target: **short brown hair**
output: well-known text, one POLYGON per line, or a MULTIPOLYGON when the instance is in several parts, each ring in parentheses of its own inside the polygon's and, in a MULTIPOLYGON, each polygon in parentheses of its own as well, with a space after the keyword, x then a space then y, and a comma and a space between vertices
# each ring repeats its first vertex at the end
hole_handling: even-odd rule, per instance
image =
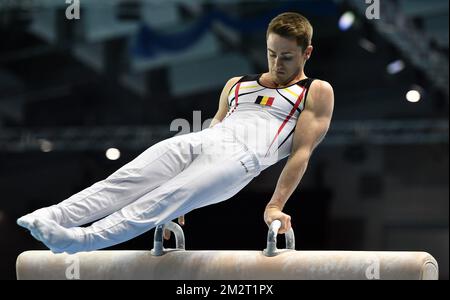
POLYGON ((313 32, 313 28, 308 19, 298 13, 290 12, 286 12, 279 15, 272 19, 268 26, 266 37, 267 39, 270 33, 275 33, 283 37, 288 38, 296 39, 298 45, 301 46, 302 50, 305 51, 307 47, 311 44, 313 32))

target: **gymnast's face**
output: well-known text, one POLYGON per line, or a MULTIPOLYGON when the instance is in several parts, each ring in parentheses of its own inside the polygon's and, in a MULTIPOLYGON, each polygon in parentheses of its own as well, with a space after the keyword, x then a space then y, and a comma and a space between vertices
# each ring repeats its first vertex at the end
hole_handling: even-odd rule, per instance
POLYGON ((300 74, 306 61, 311 54, 312 46, 309 46, 304 52, 297 44, 296 40, 283 37, 275 33, 269 33, 267 40, 267 53, 269 73, 274 82, 281 85, 286 84, 293 80, 296 76, 300 74))

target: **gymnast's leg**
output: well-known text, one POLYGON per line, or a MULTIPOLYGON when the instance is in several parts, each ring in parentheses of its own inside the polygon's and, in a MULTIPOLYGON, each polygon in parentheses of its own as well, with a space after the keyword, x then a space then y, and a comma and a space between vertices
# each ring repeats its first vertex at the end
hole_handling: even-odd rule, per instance
POLYGON ((97 220, 118 210, 153 190, 177 175, 194 160, 200 151, 202 136, 202 132, 195 132, 170 138, 157 143, 149 148, 132 161, 121 168, 104 180, 98 182, 56 205, 39 209, 32 213, 18 219, 17 224, 30 230, 34 228, 33 224, 38 219, 51 220, 66 228, 82 225, 97 220))
POLYGON ((167 222, 194 209, 229 199, 251 181, 261 171, 255 156, 242 145, 233 148, 228 146, 222 148, 223 152, 210 154, 202 153, 183 171, 157 188, 146 193, 138 199, 114 213, 88 227, 63 228, 51 220, 38 220, 36 225, 39 233, 43 237, 42 241, 55 253, 62 252, 74 253, 81 251, 89 251, 108 247, 126 241, 143 233, 159 225, 167 222))

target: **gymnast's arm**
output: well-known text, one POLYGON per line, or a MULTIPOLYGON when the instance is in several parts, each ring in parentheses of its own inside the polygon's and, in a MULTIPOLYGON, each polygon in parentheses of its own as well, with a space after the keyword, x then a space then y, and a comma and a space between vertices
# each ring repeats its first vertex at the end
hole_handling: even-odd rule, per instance
POLYGON ((218 110, 211 123, 209 127, 212 127, 218 123, 220 123, 225 117, 228 111, 228 97, 234 84, 238 82, 241 77, 233 77, 226 83, 221 93, 219 101, 219 106, 218 110))
POLYGON ((311 85, 305 109, 301 113, 296 125, 296 129, 294 133, 293 142, 291 153, 279 177, 273 196, 265 208, 264 220, 268 226, 272 221, 277 219, 281 221, 282 225, 279 231, 280 234, 284 233, 291 228, 290 216, 282 212, 287 201, 300 182, 306 170, 310 158, 313 151, 325 136, 330 125, 334 104, 334 97, 333 90, 330 84, 324 81, 315 80, 311 85))

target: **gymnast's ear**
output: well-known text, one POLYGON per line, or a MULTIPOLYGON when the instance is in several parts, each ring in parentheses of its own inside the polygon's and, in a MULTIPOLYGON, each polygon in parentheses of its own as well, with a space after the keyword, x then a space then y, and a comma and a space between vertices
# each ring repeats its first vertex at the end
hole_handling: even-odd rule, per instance
POLYGON ((305 49, 304 54, 304 59, 307 60, 311 57, 313 50, 314 49, 312 45, 310 45, 305 49))

